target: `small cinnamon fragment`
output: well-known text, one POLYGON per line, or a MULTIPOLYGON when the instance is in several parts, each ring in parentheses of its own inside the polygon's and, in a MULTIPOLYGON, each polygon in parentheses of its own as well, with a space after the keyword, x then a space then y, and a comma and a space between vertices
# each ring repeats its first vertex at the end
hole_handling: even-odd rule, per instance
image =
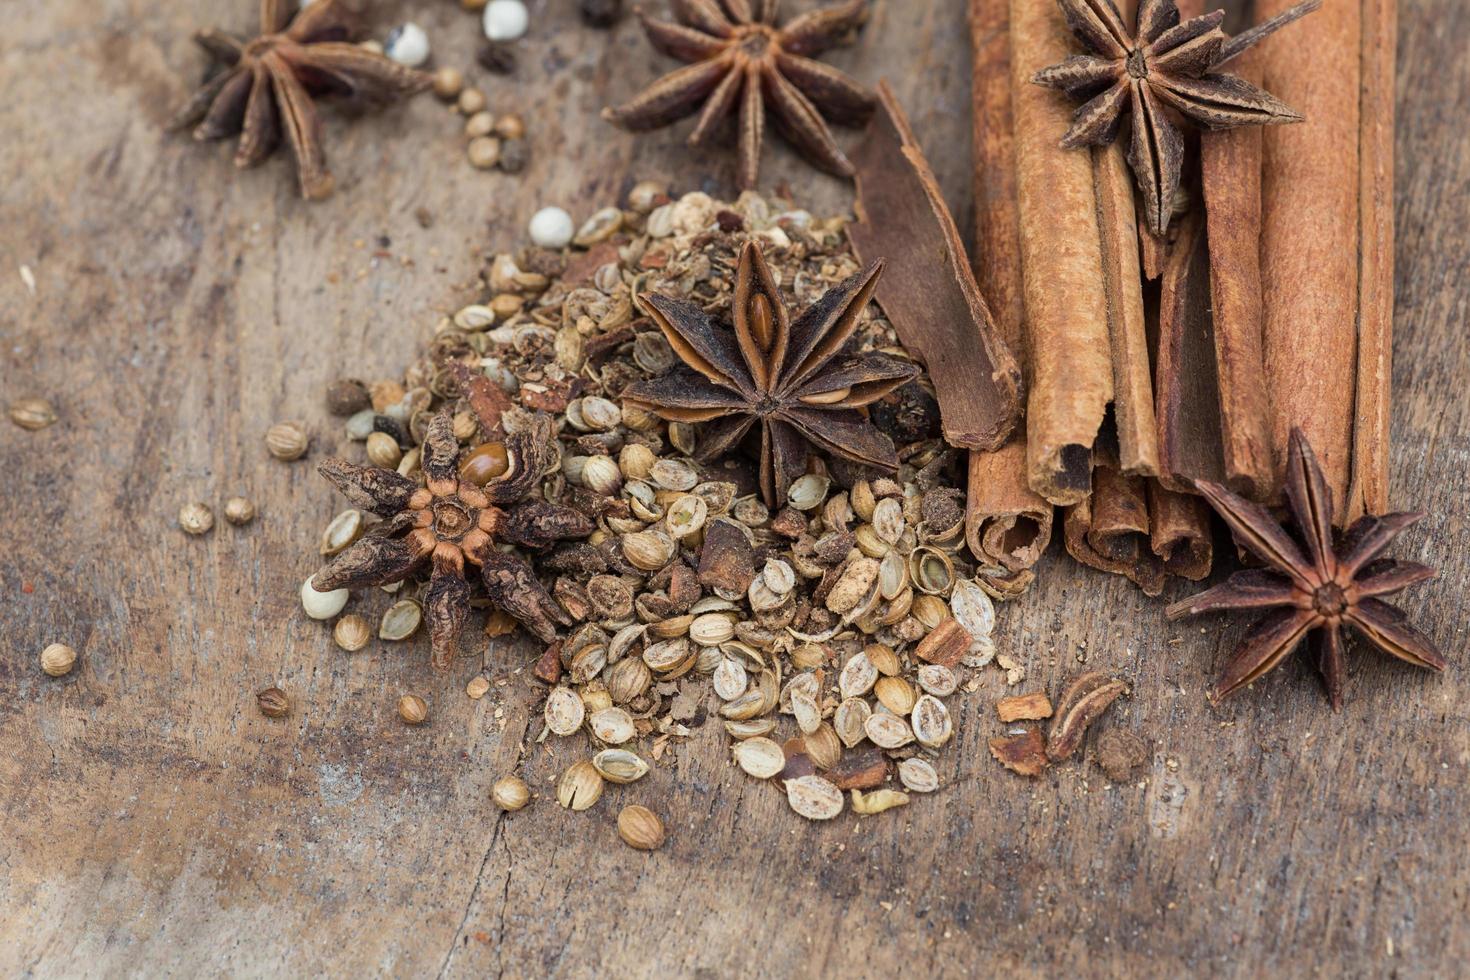
POLYGON ((988 745, 993 756, 1007 768, 1021 775, 1031 777, 1039 775, 1049 764, 1045 741, 1040 731, 1036 729, 1029 729, 1023 734, 990 738, 988 745))
POLYGON ((536 663, 533 673, 536 678, 547 685, 554 685, 558 683, 562 675, 563 669, 561 658, 562 644, 558 642, 548 646, 536 663))
POLYGON ((1006 697, 997 701, 996 708, 1000 721, 1007 723, 1023 720, 1041 720, 1051 717, 1054 709, 1045 692, 1034 692, 1029 694, 1006 697))
POLYGON ((945 618, 919 643, 913 652, 918 659, 952 669, 958 665, 973 643, 973 637, 953 618, 945 618))
POLYGON ((1150 539, 1151 550, 1162 561, 1166 572, 1196 581, 1207 577, 1212 566, 1213 544, 1210 510, 1202 499, 1194 495, 1176 493, 1165 488, 1156 481, 1149 481, 1148 496, 1150 539))
POLYGON ((1099 454, 1093 473, 1093 494, 1065 511, 1064 538, 1068 552, 1077 560, 1091 567, 1128 577, 1148 595, 1155 596, 1162 592, 1165 578, 1162 561, 1151 551, 1149 535, 1150 530, 1145 479, 1120 473, 1116 460, 1109 455, 1099 454))
POLYGON ((843 753, 837 764, 822 772, 823 777, 841 790, 860 789, 870 789, 881 785, 889 776, 889 763, 882 750, 871 745, 843 753))
POLYGON ((1053 762, 1067 759, 1079 748, 1088 728, 1116 698, 1127 692, 1127 687, 1122 680, 1108 677, 1100 672, 1090 672, 1076 678, 1062 694, 1047 737, 1046 754, 1053 762))

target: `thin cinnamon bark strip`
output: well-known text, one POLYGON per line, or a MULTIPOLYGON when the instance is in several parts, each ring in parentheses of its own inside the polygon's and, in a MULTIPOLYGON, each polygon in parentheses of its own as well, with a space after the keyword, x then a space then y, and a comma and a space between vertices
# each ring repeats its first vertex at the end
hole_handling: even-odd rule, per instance
POLYGON ((1134 181, 1126 162, 1121 141, 1092 150, 1098 226, 1103 260, 1103 275, 1108 307, 1114 392, 1113 405, 1121 468, 1126 474, 1157 475, 1159 463, 1150 352, 1146 330, 1139 249, 1139 235, 1134 203, 1134 181))
POLYGON ((1064 539, 1068 552, 1078 561, 1097 569, 1127 576, 1149 596, 1161 594, 1165 578, 1163 563, 1150 549, 1147 479, 1122 473, 1115 458, 1099 450, 1094 458, 1092 495, 1065 510, 1064 539))
POLYGON ((1073 54, 1064 17, 1055 3, 1032 0, 1010 0, 1011 71, 1028 358, 1031 369, 1027 415, 1028 480, 1033 490, 1055 504, 1075 504, 1087 497, 1091 484, 1092 449, 1113 393, 1107 301, 1102 278, 1102 256, 1090 154, 1060 148, 1058 136, 1069 128, 1071 111, 1066 99, 1029 81, 1036 68, 1055 63, 1073 54))
MULTIPOLYGON (((973 52, 972 96, 974 127, 973 163, 976 228, 973 268, 980 291, 991 309, 997 331, 1026 371, 1023 292, 1015 176, 1014 128, 1012 119, 1008 4, 991 0, 971 0, 969 10, 973 52)), ((1029 488, 1026 476, 1025 432, 1020 428, 1006 445, 992 452, 970 452, 965 537, 993 594, 1009 597, 1023 592, 1035 576, 1029 571, 1050 542, 1053 506, 1029 488)))
POLYGON ((1159 436, 1159 480, 1167 489, 1190 493, 1196 480, 1220 482, 1223 478, 1219 390, 1216 379, 1213 328, 1210 312, 1210 272, 1207 242, 1198 213, 1190 213, 1181 224, 1162 279, 1158 314, 1157 401, 1159 436))
POLYGON ((1197 581, 1208 576, 1212 565, 1213 547, 1210 511, 1200 496, 1176 493, 1165 488, 1156 481, 1149 481, 1148 500, 1151 551, 1162 560, 1166 572, 1197 581))
POLYGON ((1364 513, 1382 514, 1390 510, 1389 471, 1391 364, 1393 320, 1393 167, 1396 0, 1362 0, 1362 89, 1359 176, 1360 231, 1359 235, 1358 352, 1351 482, 1345 520, 1349 523, 1364 513))
MULTIPOLYGON (((1201 133, 1201 156, 1210 266, 1210 280, 1223 471, 1226 483, 1237 492, 1256 500, 1264 500, 1273 490, 1274 472, 1267 388, 1262 345, 1263 316, 1260 262, 1262 127, 1247 126, 1232 130, 1201 133)), ((1257 85, 1261 82, 1257 50, 1250 50, 1231 63, 1232 72, 1257 85)))
POLYGON ((887 264, 875 294, 905 346, 923 361, 934 383, 946 439, 954 445, 974 449, 996 449, 1006 442, 1020 418, 1021 369, 999 335, 974 279, 963 244, 934 177, 888 84, 878 83, 879 106, 853 159, 856 170, 858 222, 849 226, 849 238, 865 261, 883 258, 887 264))
MULTIPOLYGON (((1266 88, 1305 116, 1304 124, 1268 127, 1264 135, 1261 256, 1265 314, 1264 343, 1267 386, 1270 396, 1277 487, 1283 481, 1289 430, 1300 426, 1314 449, 1334 498, 1334 513, 1346 517, 1345 499, 1350 473, 1358 342, 1360 73, 1363 0, 1337 0, 1296 24, 1294 43, 1266 45, 1259 51, 1266 88)), ((1260 0, 1256 15, 1264 20, 1290 6, 1292 0, 1260 0)))

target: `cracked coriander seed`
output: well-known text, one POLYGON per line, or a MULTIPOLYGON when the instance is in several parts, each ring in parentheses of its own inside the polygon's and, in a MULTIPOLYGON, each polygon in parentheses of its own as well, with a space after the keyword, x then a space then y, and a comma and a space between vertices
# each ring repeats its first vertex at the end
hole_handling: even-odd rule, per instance
POLYGON ((49 402, 39 398, 25 398, 13 402, 9 407, 9 417, 14 424, 26 430, 35 431, 49 426, 57 421, 57 415, 49 402))
POLYGON ((201 502, 192 502, 182 506, 178 514, 178 520, 180 528, 187 533, 193 535, 202 535, 210 531, 214 524, 214 516, 212 510, 205 504, 201 502))
POLYGON ((635 849, 647 851, 659 848, 665 840, 665 830, 662 821, 654 812, 643 806, 634 804, 624 807, 617 819, 618 833, 624 842, 635 849))
POLYGON ((270 687, 257 693, 256 698, 258 707, 261 713, 267 717, 276 718, 285 716, 289 709, 289 699, 285 692, 277 687, 270 687))
POLYGON ((409 725, 419 725, 426 721, 428 713, 428 708, 424 699, 416 695, 410 694, 402 696, 399 700, 397 707, 398 713, 403 722, 409 725))
POLYGON ((494 783, 491 795, 492 801, 502 810, 508 812, 515 812, 526 806, 530 797, 529 789, 524 781, 517 777, 513 775, 503 777, 494 783))
POLYGON ((40 656, 40 662, 43 672, 52 677, 61 677, 70 673, 75 665, 78 655, 74 649, 64 644, 54 643, 44 648, 40 656))
POLYGON ((292 461, 300 458, 307 452, 309 437, 302 423, 287 420, 272 426, 266 431, 265 442, 271 455, 282 461, 292 461))
POLYGON ((234 496, 226 500, 223 509, 223 513, 226 520, 233 525, 240 526, 250 523, 256 517, 256 509, 254 503, 247 498, 240 496, 234 496))
POLYGON ((343 651, 354 652, 361 650, 370 642, 372 635, 372 627, 363 616, 354 613, 344 616, 334 625, 333 632, 334 641, 343 651))

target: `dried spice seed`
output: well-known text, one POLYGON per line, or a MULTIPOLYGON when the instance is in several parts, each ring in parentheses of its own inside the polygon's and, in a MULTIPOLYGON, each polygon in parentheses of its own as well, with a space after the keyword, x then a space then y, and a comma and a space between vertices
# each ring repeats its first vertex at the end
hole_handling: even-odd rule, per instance
POLYGON ((553 734, 565 737, 573 734, 580 729, 585 719, 585 706, 580 696, 568 687, 557 687, 550 692, 544 706, 544 716, 547 727, 553 734))
POLYGON ((920 687, 924 692, 938 697, 945 697, 954 693, 958 685, 958 678, 954 671, 947 667, 937 664, 924 664, 917 669, 917 680, 920 687))
POLYGON ((486 677, 478 675, 468 682, 466 686, 466 694, 473 700, 480 700, 489 691, 490 683, 486 677))
POLYGON ((608 745, 621 745, 633 739, 636 734, 634 719, 627 711, 619 707, 607 707, 592 714, 588 721, 589 727, 595 738, 608 745))
POLYGON ((355 509, 349 509, 339 513, 323 530, 319 544, 319 554, 330 557, 340 553, 353 544, 361 537, 366 526, 362 512, 355 509))
POLYGON ((888 713, 873 713, 864 722, 864 730, 868 739, 878 746, 885 749, 897 749, 914 741, 914 733, 908 722, 902 718, 888 713))
POLYGON ((378 633, 380 639, 396 642, 408 639, 418 630, 423 618, 423 608, 415 600, 405 599, 396 602, 386 610, 380 622, 378 633))
POLYGON ((251 167, 265 160, 286 138, 295 156, 302 197, 316 200, 330 195, 335 185, 319 141, 321 127, 313 96, 349 92, 360 105, 380 107, 428 88, 433 77, 399 64, 361 45, 345 43, 358 29, 357 17, 342 0, 319 0, 293 14, 293 5, 269 1, 260 5, 260 35, 247 43, 218 30, 200 31, 195 39, 210 58, 227 66, 212 77, 177 111, 168 124, 171 130, 192 127, 195 140, 212 140, 240 134, 235 160, 238 167, 251 167))
POLYGON ((937 791, 939 784, 938 776, 931 763, 926 760, 918 758, 910 758, 899 762, 898 767, 900 783, 911 792, 929 793, 937 791))
POLYGON ((558 782, 556 789, 557 800, 562 807, 575 811, 585 811, 596 803, 603 793, 605 782, 591 762, 584 760, 575 763, 565 770, 558 782))
POLYGON ((1007 768, 1024 776, 1038 776, 1050 762, 1046 750, 1046 744, 1040 731, 1035 729, 1028 729, 1024 734, 992 738, 988 743, 992 755, 1007 768))
POLYGON ((841 790, 828 781, 816 775, 808 775, 784 781, 789 805, 797 814, 809 820, 829 820, 839 815, 844 807, 844 798, 841 790))
POLYGON ((426 722, 428 714, 428 706, 424 699, 418 695, 408 694, 400 697, 397 706, 397 711, 400 718, 405 724, 416 726, 426 722))
POLYGON ((506 812, 514 812, 524 808, 529 801, 530 793, 525 782, 518 777, 512 775, 503 777, 495 782, 492 788, 491 797, 496 806, 506 812))
POLYGON ((371 626, 365 618, 356 614, 350 614, 339 619, 333 628, 333 639, 343 651, 354 652, 361 650, 370 642, 372 634, 371 626))
POLYGON ((1127 691, 1127 686, 1120 680, 1096 672, 1085 674, 1074 680, 1062 694, 1047 737, 1047 754, 1054 761, 1062 761, 1071 756, 1080 746, 1087 729, 1112 702, 1127 691))
POLYGON ((609 782, 620 784, 631 783, 641 778, 651 770, 649 764, 634 752, 621 749, 606 749, 597 753, 592 760, 592 765, 601 776, 609 782))
POLYGON ((810 445, 814 443, 856 462, 890 470, 898 464, 892 442, 856 412, 915 377, 918 369, 910 362, 879 353, 837 358, 873 293, 882 267, 878 262, 841 283, 792 321, 758 245, 751 241, 742 249, 734 292, 733 332, 714 323, 703 310, 684 299, 645 293, 639 299, 686 365, 669 375, 636 383, 624 390, 624 398, 673 422, 707 421, 697 457, 705 462, 732 450, 758 420, 762 437, 761 488, 767 506, 784 505, 791 482, 804 471, 810 445))
POLYGON ((664 843, 665 837, 664 825, 657 815, 647 808, 634 804, 626 807, 620 812, 617 821, 619 835, 624 842, 635 849, 648 851, 657 849, 664 843))
POLYGON ((952 737, 953 731, 952 723, 948 710, 942 702, 930 695, 925 694, 919 697, 913 708, 910 721, 915 739, 927 748, 934 749, 939 748, 952 737))
POLYGON ((785 766, 786 760, 781 746, 768 738, 756 736, 748 738, 737 743, 732 750, 737 765, 747 774, 758 779, 769 779, 779 774, 785 766))
POLYGON ((214 518, 213 511, 205 504, 201 502, 192 502, 182 506, 177 517, 180 529, 191 535, 199 536, 207 533, 214 527, 214 518))
POLYGON ((11 403, 8 409, 9 417, 13 423, 23 429, 35 431, 45 428, 55 423, 59 418, 49 402, 39 398, 24 398, 11 403))
POLYGON ((256 515, 256 509, 254 503, 246 497, 235 496, 227 499, 224 504, 223 513, 226 520, 231 524, 237 526, 243 526, 253 521, 256 515))
POLYGON ((74 649, 64 644, 54 643, 45 647, 41 653, 39 660, 43 672, 52 677, 61 677, 70 673, 74 668, 78 655, 74 649))
POLYGON ((866 738, 866 721, 872 712, 867 703, 859 697, 847 697, 838 705, 833 717, 833 726, 839 738, 846 747, 851 748, 866 738))
POLYGON ((270 687, 257 693, 256 700, 259 711, 267 717, 274 718, 284 717, 289 712, 289 699, 285 692, 277 687, 270 687))
POLYGON ((281 422, 270 427, 265 434, 265 443, 270 454, 277 459, 284 461, 294 461, 305 455, 310 443, 309 435, 302 424, 298 422, 281 422))
POLYGON ((1053 707, 1045 692, 1034 692, 1030 694, 1006 697, 997 702, 996 707, 1000 721, 1007 723, 1024 720, 1043 720, 1052 716, 1053 707))

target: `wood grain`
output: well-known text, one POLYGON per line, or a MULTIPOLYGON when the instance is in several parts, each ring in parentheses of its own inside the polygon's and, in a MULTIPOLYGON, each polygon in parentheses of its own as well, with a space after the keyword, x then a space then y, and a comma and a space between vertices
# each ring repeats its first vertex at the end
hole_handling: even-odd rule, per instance
MULTIPOLYGON (((954 702, 958 734, 940 769, 947 789, 896 814, 817 827, 798 822, 779 793, 732 770, 723 735, 707 724, 637 785, 612 790, 587 814, 563 813, 548 796, 571 745, 524 745, 539 708, 527 648, 500 643, 485 652, 496 687, 479 703, 462 694, 475 661, 441 681, 425 671, 426 642, 345 655, 297 611, 296 587, 315 566, 315 536, 340 504, 311 466, 343 442, 320 402, 328 378, 393 374, 468 291, 485 250, 515 245, 535 208, 559 202, 580 219, 641 175, 729 194, 735 173, 728 145, 686 156, 680 128, 635 140, 588 121, 666 68, 627 21, 608 37, 579 27, 571 4, 536 3, 517 81, 490 81, 491 105, 528 114, 536 156, 523 177, 473 172, 461 159, 460 123, 430 99, 349 125, 331 113, 325 133, 339 192, 323 205, 302 206, 286 160, 237 176, 225 147, 199 147, 161 134, 158 124, 201 66, 186 33, 201 22, 244 29, 250 5, 20 0, 0 60, 0 393, 52 397, 63 421, 38 435, 0 421, 0 597, 0 972, 7 976, 349 974, 482 976, 971 975, 1454 975, 1470 950, 1465 922, 1470 679, 1464 666, 1470 555, 1463 474, 1470 463, 1470 345, 1466 345, 1470 72, 1459 0, 1405 2, 1400 23, 1398 166, 1394 472, 1396 502, 1425 504, 1434 515, 1396 553, 1440 566, 1442 576, 1405 600, 1455 662, 1437 679, 1352 649, 1348 706, 1333 717, 1303 657, 1219 709, 1200 693, 1239 635, 1240 626, 1172 626, 1129 582, 1080 568, 1052 549, 1031 592, 1000 610, 999 641, 1052 696, 1084 669, 1120 674, 1134 691, 1095 726, 1135 730, 1155 749, 1136 785, 1110 786, 1084 750, 1033 782, 1002 771, 986 750, 1003 684, 997 672, 954 702), (173 524, 180 503, 239 492, 260 502, 257 524, 187 539, 173 524), (633 801, 654 807, 670 830, 662 851, 635 854, 616 840, 616 810, 633 801), (305 418, 316 436, 308 460, 288 465, 267 458, 260 437, 273 420, 305 418), (488 803, 489 785, 517 763, 538 797, 525 812, 500 818, 488 803), (52 682, 35 666, 40 647, 55 639, 82 651, 75 674, 52 682), (256 713, 252 692, 274 681, 294 696, 293 713, 274 722, 256 713), (419 730, 397 724, 392 705, 405 690, 425 696, 433 715, 419 730)), ((962 4, 903 5, 884 0, 859 45, 831 59, 866 81, 891 76, 956 215, 969 213, 967 44, 962 4)), ((849 191, 774 147, 762 173, 817 212, 849 206, 849 191)), ((452 3, 415 6, 444 63, 469 65, 477 26, 452 3)))

